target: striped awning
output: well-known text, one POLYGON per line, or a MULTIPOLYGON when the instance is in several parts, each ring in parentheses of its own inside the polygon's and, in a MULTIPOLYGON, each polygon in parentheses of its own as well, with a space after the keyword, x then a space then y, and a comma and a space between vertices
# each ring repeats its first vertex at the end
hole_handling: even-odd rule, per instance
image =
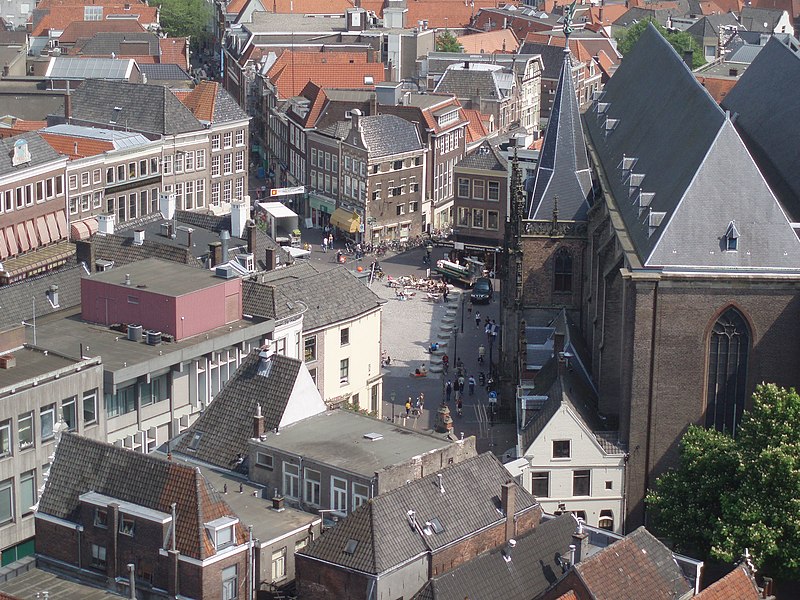
POLYGON ((71 227, 70 236, 73 241, 83 240, 87 239, 98 231, 98 224, 97 219, 93 218, 83 220, 71 223, 71 227))

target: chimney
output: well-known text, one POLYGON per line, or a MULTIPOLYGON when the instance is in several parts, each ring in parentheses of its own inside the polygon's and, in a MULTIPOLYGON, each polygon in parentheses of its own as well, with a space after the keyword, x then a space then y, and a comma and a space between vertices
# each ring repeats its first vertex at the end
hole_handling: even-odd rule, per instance
POLYGON ((691 72, 693 69, 693 52, 691 51, 685 51, 683 54, 683 59, 685 63, 691 72))
POLYGON ((98 227, 98 233, 105 235, 113 235, 115 230, 115 214, 101 214, 97 215, 98 227))
POLYGON ((234 200, 231 205, 231 233, 232 237, 239 238, 243 237, 247 220, 249 219, 250 207, 250 195, 246 195, 240 199, 234 200))
POLYGON ((265 248, 265 270, 269 271, 274 269, 276 265, 276 252, 274 248, 265 248))
POLYGON ((589 535, 584 531, 582 520, 579 520, 575 531, 572 536, 573 543, 570 546, 571 551, 573 551, 573 555, 570 564, 575 565, 588 555, 589 545, 589 535))
POLYGON ((88 240, 78 240, 75 242, 76 250, 76 258, 79 263, 83 263, 90 272, 94 272, 96 269, 96 250, 94 244, 88 240))
POLYGON ((66 93, 64 97, 64 114, 66 123, 69 124, 71 120, 72 116, 72 104, 71 93, 69 87, 69 82, 67 82, 67 86, 66 93))
POLYGON ((133 244, 139 246, 143 245, 145 237, 145 231, 141 229, 138 229, 133 231, 133 244))
POLYGON ((361 127, 360 126, 360 116, 362 116, 361 110, 356 108, 351 111, 352 126, 355 130, 360 131, 361 127))
POLYGON ((502 484, 501 499, 501 508, 506 515, 505 538, 506 542, 513 538, 515 534, 515 521, 514 517, 515 513, 516 489, 516 484, 512 482, 502 484))
POLYGON ((228 230, 223 230, 220 234, 221 251, 220 264, 228 261, 228 254, 229 246, 230 234, 228 230))
POLYGON ((209 250, 210 268, 213 268, 217 265, 221 263, 222 251, 222 246, 221 242, 213 242, 208 245, 209 250))
POLYGON ((174 193, 161 193, 159 196, 159 209, 163 219, 169 220, 173 219, 175 213, 176 199, 174 193))
POLYGON ((260 439, 265 433, 265 419, 262 413, 261 405, 262 404, 258 403, 256 409, 256 413, 253 417, 253 438, 260 439))
POLYGON ((441 473, 437 474, 439 490, 441 494, 445 494, 445 490, 443 486, 443 476, 441 473))
POLYGON ((256 247, 256 224, 252 219, 248 219, 245 225, 245 237, 247 244, 248 253, 255 255, 256 247))
POLYGON ((470 65, 469 61, 464 60, 464 70, 469 70, 470 65))

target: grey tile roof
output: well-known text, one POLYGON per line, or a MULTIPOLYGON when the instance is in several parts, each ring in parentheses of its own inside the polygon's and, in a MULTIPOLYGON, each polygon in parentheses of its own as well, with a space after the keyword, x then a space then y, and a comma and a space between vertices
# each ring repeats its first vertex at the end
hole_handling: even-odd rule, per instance
POLYGON ((368 149, 370 157, 380 157, 421 150, 423 146, 417 129, 413 124, 398 116, 387 114, 359 117, 361 139, 364 147, 368 149))
MULTIPOLYGON (((177 505, 177 549, 183 554, 192 558, 203 559, 213 555, 215 551, 205 532, 203 524, 223 516, 234 516, 233 512, 196 469, 150 455, 121 448, 66 432, 58 445, 47 483, 39 503, 39 512, 76 523, 80 522, 80 494, 92 491, 120 500, 169 514, 174 501, 177 505)), ((245 540, 245 529, 240 523, 237 527, 237 543, 245 540)))
POLYGON ((507 161, 497 149, 488 142, 485 141, 468 153, 461 161, 456 164, 456 168, 479 169, 479 170, 507 172, 507 161))
POLYGON ((352 127, 350 121, 337 121, 319 130, 320 133, 341 140, 343 140, 347 138, 352 127))
POLYGON ((800 242, 725 113, 699 83, 669 43, 650 25, 605 88, 603 97, 585 115, 586 128, 609 187, 625 225, 625 230, 642 265, 654 267, 701 268, 753 270, 768 268, 796 269, 800 261, 800 242), (740 232, 738 252, 725 252, 722 243, 730 222, 735 221, 740 232), (624 172, 623 158, 631 172, 624 172))
POLYGON ((189 81, 192 79, 186 71, 176 64, 168 63, 170 64, 140 64, 139 67, 141 72, 146 75, 148 81, 177 81, 184 80, 189 81))
POLYGON ((213 123, 222 123, 249 119, 249 117, 229 93, 222 85, 218 85, 214 107, 213 123))
MULTIPOLYGON (((274 353, 270 359, 272 365, 267 376, 259 375, 259 349, 254 349, 243 361, 235 373, 197 420, 183 435, 175 447, 174 451, 207 463, 229 469, 236 467, 237 454, 247 455, 247 444, 253 433, 253 418, 260 403, 266 429, 273 429, 280 424, 301 367, 301 361, 274 353), (201 435, 195 451, 188 448, 197 434, 201 435)), ((246 464, 239 467, 246 470, 246 464)))
POLYGON ((736 128, 740 132, 770 185, 795 222, 800 220, 800 162, 795 144, 800 137, 800 124, 797 119, 789 116, 798 114, 800 110, 800 100, 796 92, 800 83, 800 58, 784 44, 772 38, 758 55, 723 101, 722 106, 734 114, 736 128))
POLYGON ((740 22, 748 31, 766 33, 772 33, 777 25, 782 15, 783 11, 778 9, 758 8, 748 6, 744 6, 741 11, 740 16, 740 22))
POLYGON ((98 32, 84 43, 80 47, 80 53, 86 55, 110 55, 113 53, 119 56, 125 54, 132 54, 129 52, 122 52, 120 49, 122 42, 147 42, 148 46, 147 55, 154 56, 159 56, 159 38, 155 34, 148 32, 98 32))
POLYGON ((576 528, 576 520, 568 513, 551 520, 540 523, 534 530, 522 536, 515 537, 516 546, 510 550, 504 546, 479 555, 461 566, 434 578, 415 596, 413 600, 452 600, 501 598, 505 600, 529 600, 544 592, 562 576, 562 569, 556 557, 569 556, 569 547, 573 542, 572 535, 576 528), (504 552, 511 558, 510 562, 505 561, 504 552))
MULTIPOLYGON (((414 557, 430 551, 435 551, 491 525, 504 522, 506 518, 498 508, 502 484, 510 481, 510 477, 504 467, 490 451, 481 455, 447 467, 439 471, 445 492, 441 494, 436 472, 380 495, 360 507, 336 527, 330 530, 302 551, 304 555, 358 571, 374 574, 380 574, 414 557), (420 526, 434 518, 438 518, 444 528, 441 534, 423 535, 409 525, 408 510, 414 510, 416 521, 420 526), (349 540, 355 540, 358 544, 352 554, 343 552, 349 540)), ((534 497, 517 485, 515 516, 537 505, 534 497)))
POLYGON ((677 16, 682 13, 678 10, 666 9, 653 9, 638 7, 632 7, 616 20, 613 25, 621 27, 627 27, 641 21, 650 20, 654 21, 663 26, 666 25, 667 21, 670 16, 677 16))
POLYGON ((539 43, 526 42, 521 46, 521 51, 530 54, 539 54, 542 58, 543 64, 542 79, 554 80, 559 79, 564 60, 564 48, 558 46, 539 43))
POLYGON ((451 94, 460 99, 479 97, 486 100, 501 100, 505 98, 506 94, 499 84, 500 71, 480 69, 465 69, 459 64, 455 64, 446 70, 437 84, 434 91, 438 94, 451 94))
POLYGON ((147 134, 168 135, 202 130, 203 126, 167 87, 121 82, 116 82, 90 79, 85 81, 73 95, 72 112, 74 121, 95 124, 99 126, 123 128, 147 134))
POLYGON ((566 221, 585 221, 589 210, 592 181, 572 72, 571 52, 562 50, 562 69, 555 94, 542 148, 537 166, 535 180, 528 212, 528 219, 552 220, 557 209, 558 219, 566 221))
POLYGON ((299 301, 309 307, 304 314, 303 332, 311 332, 320 328, 361 316, 376 309, 383 302, 376 294, 368 288, 345 267, 338 267, 320 271, 310 265, 299 265, 270 272, 260 279, 261 283, 246 281, 246 288, 243 292, 243 309, 245 313, 272 318, 281 318, 282 314, 274 314, 285 312, 287 304, 296 305, 299 301))
POLYGON ((81 300, 80 287, 80 279, 87 274, 84 268, 73 261, 70 265, 53 271, 6 286, 0 286, 0 330, 20 325, 23 320, 32 319, 34 300, 35 297, 36 315, 40 317, 80 305, 81 300), (59 307, 54 307, 46 296, 52 285, 58 286, 59 300, 59 307))
MULTIPOLYGON (((91 244, 94 250, 95 259, 112 261, 118 266, 150 258, 154 258, 194 266, 199 268, 203 266, 187 248, 165 244, 155 240, 145 239, 141 245, 134 244, 132 237, 117 235, 103 235, 95 234, 88 240, 79 243, 91 244)), ((90 269, 94 269, 94 265, 89 265, 90 269)))
POLYGON ((16 136, 0 139, 0 176, 3 176, 24 171, 48 163, 64 159, 36 132, 29 132, 16 136), (31 159, 31 161, 14 166, 12 164, 15 143, 23 139, 27 144, 31 159))

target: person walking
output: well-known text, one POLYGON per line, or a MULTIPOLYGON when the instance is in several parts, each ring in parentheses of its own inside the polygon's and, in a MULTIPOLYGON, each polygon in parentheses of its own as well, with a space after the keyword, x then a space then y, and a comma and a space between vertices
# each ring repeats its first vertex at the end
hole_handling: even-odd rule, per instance
POLYGON ((479 328, 480 326, 481 316, 479 311, 476 311, 474 317, 475 315, 476 328, 479 328))
POLYGON ((323 253, 327 253, 328 244, 328 240, 327 237, 323 237, 322 242, 322 249, 323 253))
POLYGON ((406 418, 410 416, 411 407, 412 409, 411 397, 409 397, 405 405, 406 414, 406 418))
POLYGON ((460 397, 457 402, 457 412, 458 416, 463 416, 463 403, 460 397))
POLYGON ((470 395, 474 395, 476 382, 474 375, 470 375, 468 382, 470 395))
POLYGON ((458 388, 460 392, 463 392, 465 383, 465 379, 463 375, 460 375, 458 379, 458 388))
POLYGON ((484 345, 480 345, 478 349, 478 362, 479 364, 483 364, 485 356, 485 349, 484 345))
POLYGON ((424 403, 425 399, 424 396, 424 392, 420 392, 419 396, 417 400, 417 405, 421 415, 421 413, 424 408, 424 403))
POLYGON ((450 401, 453 389, 453 386, 451 381, 447 381, 445 388, 446 403, 449 403, 450 401))

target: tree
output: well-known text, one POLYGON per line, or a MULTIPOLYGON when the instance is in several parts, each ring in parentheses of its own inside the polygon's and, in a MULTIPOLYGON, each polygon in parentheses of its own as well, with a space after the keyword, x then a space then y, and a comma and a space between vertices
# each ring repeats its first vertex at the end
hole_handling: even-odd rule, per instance
POLYGON ((210 4, 204 0, 154 0, 151 4, 160 7, 160 26, 171 37, 190 37, 194 48, 208 41, 210 36, 212 13, 210 4))
POLYGON ((442 52, 446 52, 459 53, 463 52, 463 46, 458 41, 455 35, 448 30, 446 30, 439 34, 436 41, 436 50, 442 52))
POLYGON ((687 32, 669 32, 662 26, 656 22, 648 19, 636 23, 617 35, 618 49, 620 53, 624 56, 629 53, 643 32, 647 27, 651 23, 673 47, 682 58, 685 52, 691 51, 693 55, 692 62, 694 69, 706 64, 701 49, 695 40, 687 32))
POLYGON ((772 384, 761 384, 753 395, 753 409, 744 413, 735 439, 728 434, 692 427, 681 441, 679 467, 659 477, 655 489, 648 494, 648 507, 653 510, 653 526, 658 534, 672 538, 677 549, 728 562, 735 560, 748 547, 766 573, 791 579, 800 576, 800 397, 794 389, 785 390, 772 384))

